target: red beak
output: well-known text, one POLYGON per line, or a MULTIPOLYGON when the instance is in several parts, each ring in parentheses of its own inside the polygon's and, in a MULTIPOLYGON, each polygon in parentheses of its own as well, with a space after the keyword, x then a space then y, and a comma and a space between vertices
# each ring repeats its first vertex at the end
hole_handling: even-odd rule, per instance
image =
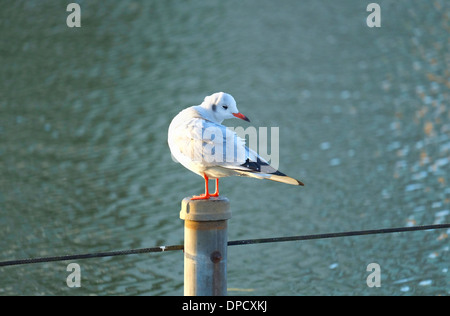
POLYGON ((232 115, 236 117, 246 121, 249 122, 251 121, 246 117, 246 116, 241 113, 232 113, 232 115))

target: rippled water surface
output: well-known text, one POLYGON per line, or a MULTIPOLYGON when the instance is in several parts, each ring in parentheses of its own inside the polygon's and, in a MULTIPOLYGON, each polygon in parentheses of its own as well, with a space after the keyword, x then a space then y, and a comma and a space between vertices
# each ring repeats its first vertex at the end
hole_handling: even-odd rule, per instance
MULTIPOLYGON (((233 94, 241 111, 251 118, 254 127, 279 127, 280 170, 305 182, 304 188, 246 178, 222 179, 221 192, 231 200, 233 216, 229 223, 230 240, 444 223, 450 222, 450 49, 450 6, 448 1, 381 1, 381 28, 366 27, 366 3, 359 1, 232 1, 79 1, 82 11, 82 28, 67 28, 66 3, 50 1, 7 1, 0 12, 1 39, 0 44, 0 260, 183 244, 183 222, 178 218, 181 199, 202 192, 202 179, 172 161, 166 140, 170 119, 185 107, 200 103, 204 96, 220 90, 233 94)), ((228 259, 228 295, 450 295, 448 229, 407 233, 230 247, 228 259), (366 265, 374 262, 381 266, 381 288, 368 288, 366 265)), ((0 268, 0 295, 183 295, 183 252, 161 253, 76 261, 82 268, 82 288, 71 289, 66 286, 67 262, 61 262, 0 268)), ((224 122, 235 127, 242 122, 224 122)))

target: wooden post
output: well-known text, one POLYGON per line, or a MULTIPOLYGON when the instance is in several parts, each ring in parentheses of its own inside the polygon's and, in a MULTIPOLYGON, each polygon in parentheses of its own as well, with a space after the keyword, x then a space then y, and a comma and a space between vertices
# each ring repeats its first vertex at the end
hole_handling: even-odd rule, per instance
POLYGON ((226 268, 227 262, 227 249, 228 237, 227 220, 231 218, 230 204, 228 199, 220 197, 207 200, 192 200, 188 198, 183 199, 180 215, 181 219, 185 220, 184 265, 184 296, 225 296, 227 293, 227 272, 226 268))

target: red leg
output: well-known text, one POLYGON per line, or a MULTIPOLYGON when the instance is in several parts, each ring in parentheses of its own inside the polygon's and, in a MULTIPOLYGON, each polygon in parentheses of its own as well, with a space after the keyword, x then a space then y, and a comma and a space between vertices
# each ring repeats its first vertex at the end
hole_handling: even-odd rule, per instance
POLYGON ((219 178, 216 178, 216 188, 215 193, 210 196, 214 197, 219 197, 219 178))
POLYGON ((202 194, 198 196, 194 196, 190 199, 193 200, 205 200, 210 198, 212 196, 209 193, 208 180, 209 180, 205 173, 204 175, 205 183, 205 194, 202 194))

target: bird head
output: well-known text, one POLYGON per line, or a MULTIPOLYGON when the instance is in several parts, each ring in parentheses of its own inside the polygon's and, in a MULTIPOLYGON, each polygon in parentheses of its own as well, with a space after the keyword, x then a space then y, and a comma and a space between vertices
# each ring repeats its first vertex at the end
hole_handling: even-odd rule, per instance
POLYGON ((212 118, 219 123, 226 119, 235 118, 239 118, 248 122, 250 121, 247 117, 238 111, 235 99, 229 94, 222 92, 218 92, 206 97, 203 102, 200 106, 207 110, 212 118))

